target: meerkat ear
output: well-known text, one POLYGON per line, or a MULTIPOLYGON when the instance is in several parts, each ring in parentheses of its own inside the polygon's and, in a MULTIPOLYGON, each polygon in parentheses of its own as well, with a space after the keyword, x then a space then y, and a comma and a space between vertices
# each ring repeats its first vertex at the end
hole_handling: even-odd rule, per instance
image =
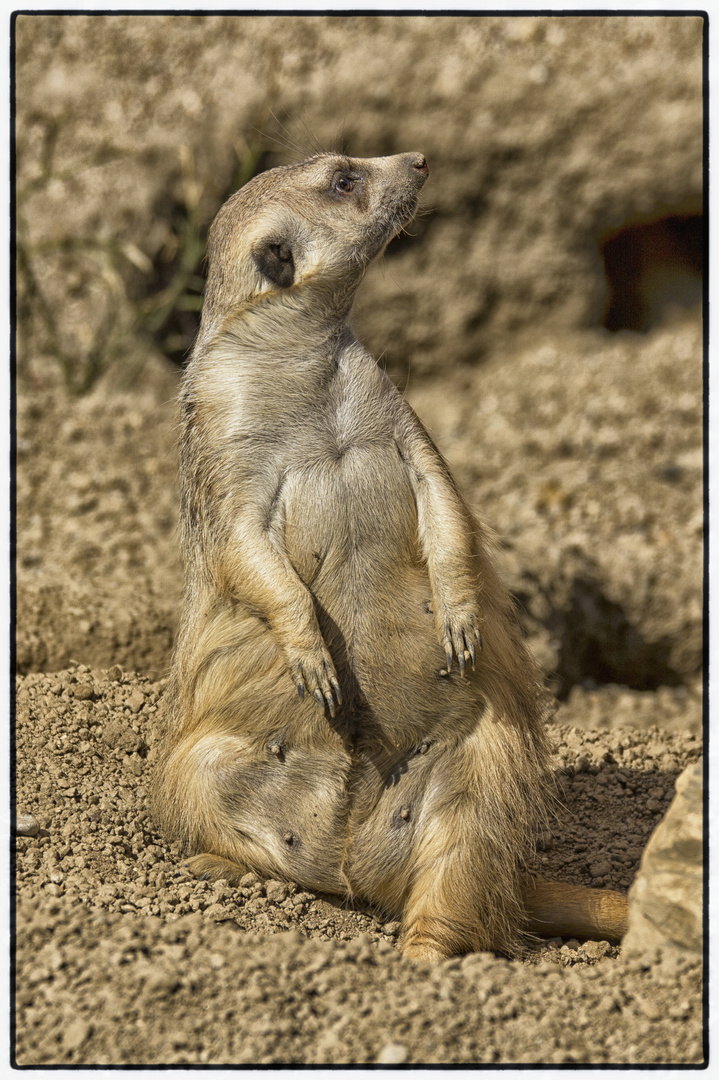
POLYGON ((292 249, 287 241, 263 241, 253 252, 252 257, 258 271, 273 284, 281 288, 287 288, 293 284, 295 276, 295 267, 292 249))

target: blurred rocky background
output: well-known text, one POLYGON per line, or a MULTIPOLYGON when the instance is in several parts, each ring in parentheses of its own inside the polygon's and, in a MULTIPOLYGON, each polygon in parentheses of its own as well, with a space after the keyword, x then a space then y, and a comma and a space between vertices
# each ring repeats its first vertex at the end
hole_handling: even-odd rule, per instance
POLYGON ((429 157, 431 176, 418 220, 369 274, 357 300, 355 327, 428 422, 476 509, 499 534, 506 575, 518 597, 533 646, 563 699, 607 684, 629 688, 641 713, 641 694, 668 687, 673 709, 696 723, 702 654, 702 20, 696 17, 174 16, 21 15, 16 22, 16 109, 18 297, 18 667, 49 671, 75 659, 162 672, 167 664, 179 594, 172 398, 199 319, 206 229, 223 199, 258 171, 333 146, 362 157, 418 149, 429 157))
POLYGON ((510 575, 540 656, 563 695, 590 681, 646 690, 690 684, 701 664, 701 357, 702 183, 701 20, 682 17, 507 17, 37 16, 17 19, 17 180, 20 569, 20 667, 54 667, 74 657, 163 667, 171 640, 179 577, 173 532, 176 515, 170 408, 177 368, 190 347, 200 312, 205 232, 221 201, 256 172, 327 146, 369 156, 417 148, 428 154, 432 176, 422 214, 365 282, 356 310, 357 329, 429 421, 477 507, 502 536, 510 575))

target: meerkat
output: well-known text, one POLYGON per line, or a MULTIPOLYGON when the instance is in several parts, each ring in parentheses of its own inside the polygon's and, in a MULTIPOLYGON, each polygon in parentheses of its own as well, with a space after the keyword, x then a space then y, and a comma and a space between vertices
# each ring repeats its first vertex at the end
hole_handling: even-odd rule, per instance
POLYGON ((619 893, 535 880, 529 875, 534 838, 551 798, 550 752, 545 727, 547 700, 540 675, 523 642, 509 594, 498 577, 486 529, 474 519, 441 455, 412 409, 355 336, 348 321, 355 293, 367 267, 414 215, 429 168, 420 152, 364 160, 323 152, 302 163, 272 169, 251 180, 222 206, 209 233, 207 283, 201 325, 181 389, 181 523, 186 585, 169 689, 167 741, 153 781, 153 811, 166 836, 183 844, 195 875, 237 883, 247 871, 364 901, 402 920, 401 947, 406 955, 432 960, 481 949, 513 952, 527 932, 620 938, 626 926, 626 900, 619 893))

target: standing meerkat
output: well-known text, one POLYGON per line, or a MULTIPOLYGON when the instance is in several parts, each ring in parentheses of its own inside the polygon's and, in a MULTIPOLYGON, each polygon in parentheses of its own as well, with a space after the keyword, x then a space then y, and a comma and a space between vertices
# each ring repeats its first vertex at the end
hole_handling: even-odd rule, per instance
POLYGON ((496 574, 484 529, 473 519, 446 464, 414 412, 355 337, 347 319, 364 270, 414 214, 429 168, 419 152, 365 160, 324 153, 298 164, 270 170, 249 182, 223 205, 210 230, 208 280, 200 330, 180 394, 182 527, 186 590, 171 679, 167 744, 153 784, 153 812, 167 836, 184 844, 194 874, 237 882, 248 870, 373 903, 403 920, 402 947, 406 955, 434 959, 476 950, 514 950, 525 931, 621 937, 626 925, 626 901, 620 894, 532 880, 527 873, 537 825, 543 819, 551 785, 542 680, 522 641, 509 595, 496 574))

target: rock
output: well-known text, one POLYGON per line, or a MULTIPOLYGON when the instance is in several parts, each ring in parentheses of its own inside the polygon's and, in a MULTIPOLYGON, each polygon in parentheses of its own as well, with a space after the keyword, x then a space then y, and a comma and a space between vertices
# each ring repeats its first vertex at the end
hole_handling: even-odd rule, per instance
POLYGON ((605 955, 609 948, 609 943, 606 941, 587 941, 582 945, 580 950, 583 955, 590 959, 598 960, 605 955))
POLYGON ((289 892, 288 886, 282 882, 274 880, 267 880, 265 888, 266 896, 272 903, 280 903, 287 899, 289 892))
POLYGON ((139 689, 135 689, 126 701, 127 706, 133 714, 138 713, 140 709, 145 703, 145 696, 139 689))
POLYGON ((112 748, 124 750, 129 753, 137 751, 144 746, 141 736, 131 728, 129 724, 116 720, 109 720, 103 729, 103 741, 112 748))
POLYGON ((38 834, 40 827, 38 822, 34 816, 30 814, 18 814, 16 820, 15 833, 19 836, 26 836, 33 837, 38 834))
POLYGON ((702 792, 702 760, 682 772, 676 783, 676 794, 665 816, 653 833, 645 850, 637 877, 630 891, 629 929, 623 943, 623 952, 638 955, 657 947, 677 948, 700 954, 703 946, 702 912, 703 872, 702 792))
POLYGON ((382 1049, 376 1059, 376 1064, 386 1064, 391 1065, 402 1064, 406 1062, 408 1057, 408 1051, 406 1046, 400 1043, 388 1043, 382 1049))
POLYGON ((661 1019, 662 1013, 660 1008, 651 998, 640 998, 637 1002, 638 1009, 645 1017, 651 1021, 656 1021, 661 1019))
POLYGON ((95 687, 93 682, 89 680, 81 680, 83 681, 78 681, 74 687, 74 696, 76 700, 83 701, 93 700, 97 696, 95 687))
POLYGON ((205 916, 219 922, 225 921, 233 918, 234 916, 233 912, 227 907, 219 903, 214 903, 205 908, 204 912, 205 916))
POLYGON ((79 1018, 72 1021, 66 1029, 63 1035, 62 1040, 63 1049, 67 1051, 77 1050, 84 1044, 91 1033, 92 1029, 92 1025, 88 1022, 79 1018))

